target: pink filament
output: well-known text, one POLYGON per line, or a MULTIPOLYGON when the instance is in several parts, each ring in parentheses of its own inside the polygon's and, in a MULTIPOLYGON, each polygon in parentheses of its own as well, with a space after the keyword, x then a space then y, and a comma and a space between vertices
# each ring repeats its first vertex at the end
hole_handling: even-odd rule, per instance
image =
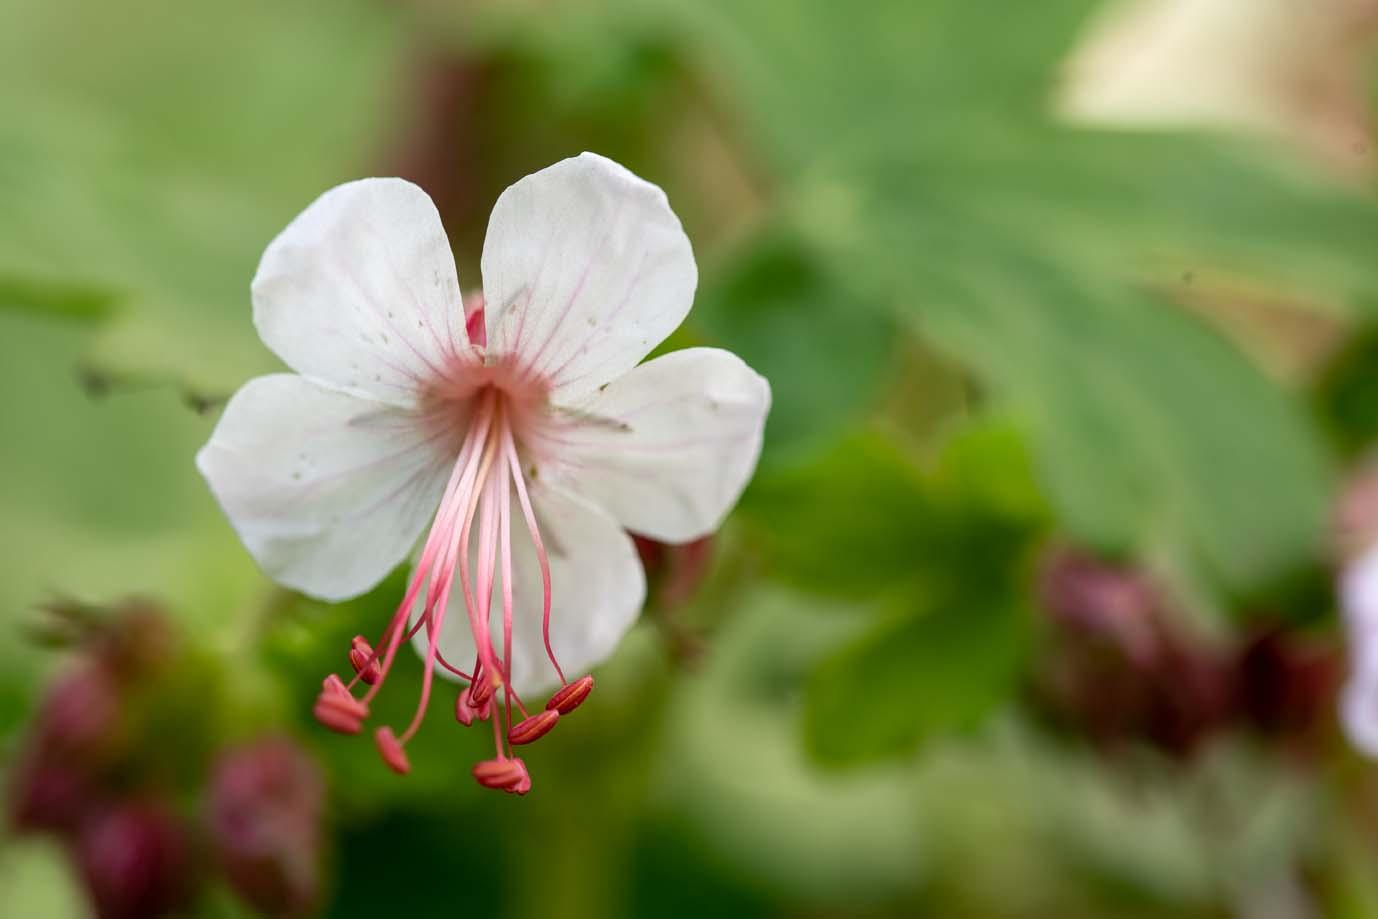
MULTIPOLYGON (((382 688, 402 641, 426 629, 425 667, 418 705, 407 728, 398 736, 384 727, 389 744, 381 745, 386 759, 395 746, 393 761, 419 729, 430 700, 437 664, 470 682, 470 701, 482 680, 490 691, 501 685, 504 696, 501 708, 492 700, 494 738, 499 761, 508 758, 508 734, 513 725, 512 708, 514 701, 525 720, 532 720, 512 687, 513 607, 511 512, 513 485, 538 560, 542 581, 542 634, 547 655, 563 685, 567 682, 553 651, 550 634, 552 588, 549 559, 542 540, 524 478, 508 411, 498 390, 487 389, 478 396, 478 407, 460 448, 427 539, 403 599, 371 653, 352 656, 360 674, 376 666, 377 678, 358 702, 362 711, 382 688), (456 576, 459 582, 476 650, 476 661, 471 675, 447 663, 439 645, 456 576), (489 619, 495 578, 500 579, 502 618, 501 653, 494 648, 489 619), (421 613, 408 628, 408 618, 425 587, 421 613), (470 546, 476 548, 477 571, 471 571, 470 546), (478 530, 476 547, 473 530, 476 521, 478 530)), ((359 676, 341 688, 350 701, 359 676)))

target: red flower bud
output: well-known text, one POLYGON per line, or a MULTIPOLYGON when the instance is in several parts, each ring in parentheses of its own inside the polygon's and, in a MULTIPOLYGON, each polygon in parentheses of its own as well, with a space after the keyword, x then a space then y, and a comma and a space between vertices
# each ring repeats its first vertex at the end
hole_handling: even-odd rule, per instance
POLYGON ((94 817, 82 827, 75 849, 77 862, 99 919, 140 919, 169 915, 185 904, 194 885, 187 833, 178 820, 154 802, 122 804, 94 817))

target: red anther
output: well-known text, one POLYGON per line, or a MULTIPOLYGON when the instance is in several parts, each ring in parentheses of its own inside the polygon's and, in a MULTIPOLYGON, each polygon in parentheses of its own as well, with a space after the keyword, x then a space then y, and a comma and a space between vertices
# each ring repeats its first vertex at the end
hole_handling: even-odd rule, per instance
POLYGON ((357 734, 361 729, 363 720, 369 715, 367 706, 351 694, 337 675, 332 674, 323 681, 323 687, 317 698, 313 711, 315 717, 323 725, 335 731, 346 734, 357 734))
POLYGON ((352 640, 349 655, 351 664, 362 681, 373 686, 381 677, 381 668, 370 644, 362 635, 356 635, 352 640))
POLYGON ((514 745, 521 745, 533 742, 548 733, 558 721, 560 716, 558 711, 550 709, 527 718, 512 726, 508 733, 508 741, 514 745))
POLYGON ((492 717, 494 706, 494 701, 491 697, 484 701, 477 711, 478 718, 483 721, 487 721, 492 717))
POLYGON ((329 699, 336 705, 346 711, 352 712, 360 719, 366 718, 369 712, 367 706, 361 701, 355 698, 337 674, 332 674, 323 680, 323 689, 317 701, 329 699))
POLYGON ((524 763, 520 758, 498 758, 477 763, 473 768, 472 773, 479 784, 485 787, 522 794, 530 788, 530 779, 524 763))
POLYGON ((313 713, 316 720, 324 726, 339 733, 352 735, 359 733, 362 727, 362 719, 355 713, 344 708, 331 697, 327 696, 323 693, 318 699, 314 708, 313 713))
POLYGON ((476 708, 480 707, 492 697, 494 687, 486 675, 479 675, 469 688, 470 704, 476 708))
POLYGON ((457 721, 464 726, 470 726, 479 714, 478 709, 471 705, 468 699, 469 694, 467 689, 459 692, 456 699, 455 708, 455 716, 457 721))
POLYGON ((553 695, 546 704, 546 710, 554 710, 563 715, 567 715, 578 707, 586 699, 593 689, 594 683, 592 676, 586 676, 565 685, 553 695))
POLYGON ((397 739, 391 728, 385 726, 377 729, 375 733, 375 741, 383 760, 392 770, 400 775, 405 775, 409 773, 410 769, 409 761, 401 744, 397 739))

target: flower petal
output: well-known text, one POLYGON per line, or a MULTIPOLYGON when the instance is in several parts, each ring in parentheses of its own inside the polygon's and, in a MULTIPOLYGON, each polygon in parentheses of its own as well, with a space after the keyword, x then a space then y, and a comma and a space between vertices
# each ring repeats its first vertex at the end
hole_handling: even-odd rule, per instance
MULTIPOLYGON (((600 509, 561 489, 533 484, 530 495, 550 561, 552 586, 551 644, 567 677, 573 679, 609 657, 639 614, 645 599, 645 576, 632 541, 618 523, 600 509)), ((512 506, 513 593, 514 607, 512 682, 518 693, 524 696, 558 686, 558 678, 547 658, 542 635, 542 578, 534 550, 515 499, 512 506)), ((475 649, 459 584, 456 578, 440 640, 441 651, 449 663, 466 671, 473 665, 475 649)), ((499 651, 502 632, 501 590, 495 583, 490 623, 499 651)), ((418 653, 425 654, 426 630, 420 630, 413 640, 418 653)), ((544 700, 532 698, 524 701, 539 708, 544 700)))
POLYGON ((198 452, 197 465, 247 548, 268 575, 287 586, 330 601, 350 597, 371 587, 404 558, 438 506, 449 463, 435 440, 407 411, 343 394, 292 374, 279 374, 252 379, 233 396, 207 444, 198 452))
POLYGON ((586 152, 522 179, 502 193, 491 215, 482 258, 489 352, 496 355, 512 354, 552 384, 556 398, 577 398, 630 369, 680 324, 689 310, 698 277, 691 247, 663 192, 609 159, 586 152))
POLYGON ((769 383, 729 351, 697 347, 674 352, 639 366, 578 406, 574 416, 583 420, 558 432, 549 452, 558 457, 558 468, 551 470, 570 488, 608 510, 626 529, 665 542, 686 542, 715 530, 739 497, 758 460, 770 397, 769 383))
POLYGON ((418 383, 444 375, 447 359, 469 352, 455 263, 438 212, 422 189, 399 178, 358 180, 326 191, 267 246, 252 285, 255 322, 262 340, 290 367, 329 386, 397 404, 411 404, 418 383))
POLYGON ((1353 746, 1368 757, 1378 757, 1378 666, 1371 660, 1364 664, 1358 665, 1341 691, 1339 703, 1340 720, 1345 733, 1353 746))

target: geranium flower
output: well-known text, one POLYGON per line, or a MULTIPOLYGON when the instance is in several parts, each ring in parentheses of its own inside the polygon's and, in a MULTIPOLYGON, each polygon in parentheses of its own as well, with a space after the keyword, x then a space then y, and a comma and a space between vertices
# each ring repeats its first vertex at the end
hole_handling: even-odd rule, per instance
POLYGON ((629 531, 673 544, 713 532, 736 500, 757 463, 770 396, 767 382, 729 351, 698 347, 639 362, 683 320, 691 304, 698 274, 689 242, 661 190, 607 159, 587 152, 522 179, 499 196, 482 253, 483 292, 464 308, 451 251, 436 209, 423 191, 401 179, 364 179, 327 191, 268 246, 252 285, 254 320, 264 342, 295 372, 254 378, 235 394, 196 461, 232 524, 263 570, 282 584, 329 601, 364 593, 407 557, 429 525, 404 596, 376 643, 358 636, 349 651, 355 678, 327 677, 315 708, 319 720, 340 732, 358 733, 404 639, 414 640, 426 662, 416 715, 400 734, 381 726, 374 734, 384 760, 399 773, 410 769, 403 748, 419 727, 438 671, 465 682, 455 705, 461 723, 491 717, 498 755, 474 768, 481 784, 524 794, 531 780, 509 747, 537 739, 588 696, 593 678, 579 675, 609 655, 643 606, 646 581, 629 531), (532 714, 521 697, 558 686, 543 709, 532 714))

